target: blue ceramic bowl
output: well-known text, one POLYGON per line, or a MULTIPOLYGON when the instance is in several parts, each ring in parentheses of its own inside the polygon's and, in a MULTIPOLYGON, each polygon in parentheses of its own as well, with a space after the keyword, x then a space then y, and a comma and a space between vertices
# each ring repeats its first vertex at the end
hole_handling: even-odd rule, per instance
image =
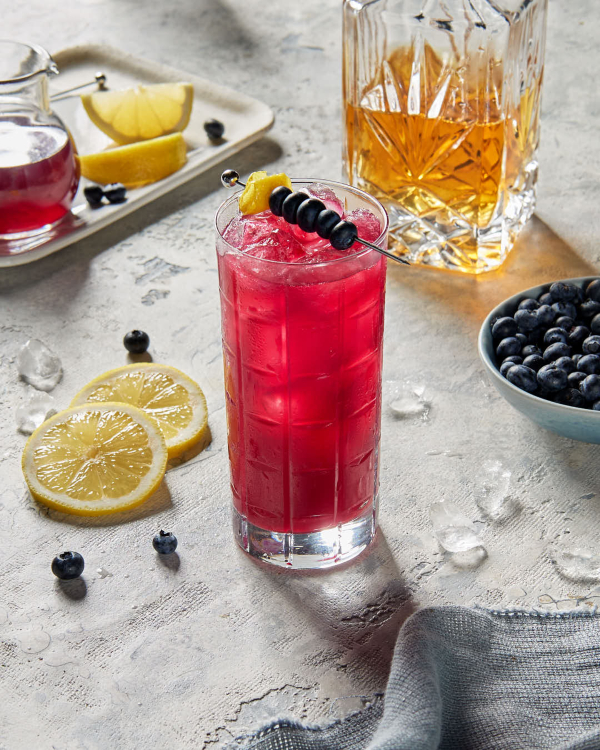
MULTIPOLYGON (((565 437, 583 442, 600 444, 600 412, 551 402, 517 388, 501 375, 495 361, 495 354, 491 330, 491 322, 494 318, 514 314, 521 300, 529 297, 536 298, 550 287, 552 282, 525 290, 507 299, 491 311, 485 320, 481 328, 478 341, 479 354, 492 383, 502 396, 517 410, 542 427, 565 437)), ((566 280, 578 286, 585 286, 596 277, 585 277, 566 280)))

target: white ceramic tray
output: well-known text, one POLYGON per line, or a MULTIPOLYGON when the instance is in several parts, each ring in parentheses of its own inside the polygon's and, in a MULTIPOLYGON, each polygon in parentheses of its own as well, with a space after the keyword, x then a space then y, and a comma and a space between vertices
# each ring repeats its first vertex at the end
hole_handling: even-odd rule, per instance
MULTIPOLYGON (((96 73, 102 71, 107 77, 107 88, 114 89, 171 81, 188 81, 194 85, 194 103, 190 122, 184 133, 188 151, 188 162, 179 171, 156 183, 128 192, 128 200, 124 203, 91 210, 82 193, 87 180, 82 179, 70 214, 50 232, 22 241, 0 241, 0 267, 25 264, 46 256, 101 229, 186 182, 256 140, 272 126, 274 117, 271 109, 265 104, 244 94, 191 74, 129 55, 113 48, 101 45, 85 45, 66 49, 52 55, 61 73, 52 80, 50 95, 93 80, 96 73), (211 143, 203 128, 204 120, 216 118, 225 124, 225 135, 221 143, 211 143)), ((53 102, 52 107, 70 129, 79 152, 83 154, 103 150, 111 141, 88 119, 77 92, 68 98, 53 102)), ((94 91, 93 86, 82 91, 94 91)))

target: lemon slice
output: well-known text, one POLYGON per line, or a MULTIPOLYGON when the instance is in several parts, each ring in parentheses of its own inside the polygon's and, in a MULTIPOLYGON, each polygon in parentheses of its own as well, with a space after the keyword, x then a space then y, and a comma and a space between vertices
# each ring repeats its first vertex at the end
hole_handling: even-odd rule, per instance
POLYGON ((181 132, 157 138, 119 147, 96 153, 78 157, 82 175, 95 183, 104 184, 119 182, 130 188, 140 187, 157 181, 179 170, 187 161, 186 145, 181 132))
POLYGON ((85 403, 122 402, 141 408, 158 423, 166 442, 169 458, 180 455, 188 448, 209 436, 206 401, 200 386, 183 373, 176 369, 167 365, 152 363, 143 363, 124 366, 107 372, 88 383, 74 398, 71 407, 85 403))
POLYGON ((282 185, 292 189, 292 184, 290 179, 286 174, 282 173, 269 176, 266 171, 258 171, 253 173, 248 177, 245 188, 239 199, 239 209, 243 215, 259 213, 265 211, 269 208, 269 198, 272 191, 277 187, 282 185))
POLYGON ((144 502, 158 487, 165 473, 167 454, 164 438, 156 422, 141 410, 129 405, 114 403, 84 405, 63 411, 43 423, 29 438, 23 453, 22 466, 27 485, 35 498, 48 506, 72 514, 89 516, 106 514, 132 508, 144 502))
POLYGON ((183 131, 189 123, 193 102, 193 86, 189 83, 165 83, 114 91, 99 91, 81 96, 82 103, 89 117, 96 126, 117 143, 123 145, 183 131))

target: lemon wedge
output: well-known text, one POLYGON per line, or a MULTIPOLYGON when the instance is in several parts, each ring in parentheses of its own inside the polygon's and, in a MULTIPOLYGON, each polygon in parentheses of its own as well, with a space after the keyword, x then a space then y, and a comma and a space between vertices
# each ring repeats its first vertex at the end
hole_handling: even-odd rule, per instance
POLYGON ((33 496, 45 505, 67 513, 89 516, 107 514, 132 508, 144 502, 158 487, 164 475, 167 461, 167 450, 163 436, 156 422, 141 410, 129 405, 114 403, 84 405, 62 411, 42 424, 29 438, 23 453, 22 466, 26 482, 33 496))
POLYGON ((89 117, 98 128, 117 143, 123 145, 183 131, 188 125, 192 110, 194 91, 191 83, 164 83, 113 91, 99 91, 81 96, 81 101, 89 117))
POLYGON ((175 457, 202 440, 208 442, 210 438, 206 401, 200 386, 182 372, 170 366, 154 363, 143 363, 124 366, 107 372, 91 381, 74 397, 71 407, 86 403, 123 402, 142 409, 158 423, 166 442, 169 458, 175 457))
POLYGON ((239 199, 239 209, 243 215, 259 213, 265 211, 269 208, 269 198, 272 191, 277 187, 283 185, 287 187, 291 190, 292 186, 290 178, 285 174, 282 173, 269 176, 266 171, 259 171, 252 173, 248 178, 245 187, 239 199))
POLYGON ((95 183, 104 184, 119 182, 131 189, 155 182, 179 170, 187 161, 186 145, 181 132, 157 138, 78 157, 82 175, 95 183))

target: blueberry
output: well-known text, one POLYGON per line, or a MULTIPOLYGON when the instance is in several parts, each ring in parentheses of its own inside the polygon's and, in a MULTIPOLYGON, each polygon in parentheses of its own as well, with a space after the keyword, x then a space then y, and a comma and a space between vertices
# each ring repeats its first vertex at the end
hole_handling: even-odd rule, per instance
POLYGON ((325 210, 326 206, 319 200, 315 198, 312 198, 300 204, 297 213, 297 221, 299 228, 306 232, 315 232, 315 227, 317 218, 320 213, 325 210))
POLYGON ((53 559, 51 566, 51 570, 55 576, 63 580, 67 580, 74 579, 80 576, 84 569, 84 558, 77 552, 68 551, 62 553, 53 559))
POLYGON ((600 336, 596 335, 591 335, 584 340, 582 344, 582 349, 585 354, 598 354, 600 351, 600 336))
POLYGON ((222 138, 224 134, 225 130, 223 123, 213 118, 206 121, 202 124, 206 133, 211 140, 218 140, 222 138))
POLYGON ((547 346, 552 344, 559 343, 567 343, 568 335, 566 331, 561 328, 555 327, 547 330, 544 336, 544 342, 547 346))
POLYGON ((496 349, 496 354, 499 360, 502 361, 508 356, 520 354, 521 348, 520 342, 515 337, 506 337, 501 340, 496 349))
POLYGON ((514 337, 518 339, 522 346, 524 346, 529 343, 528 342, 527 336, 524 334, 519 332, 514 334, 514 337))
POLYGON ((358 236, 357 228, 352 222, 344 220, 334 226, 330 234, 329 241, 333 248, 339 250, 348 250, 354 243, 358 236))
POLYGON ((104 196, 104 192, 103 188, 99 185, 92 185, 84 187, 84 195, 89 205, 93 207, 97 207, 101 205, 104 196))
POLYGON ((308 194, 301 192, 294 192, 287 196, 283 202, 282 207, 282 215, 285 221, 291 224, 297 224, 297 212, 301 204, 309 199, 308 194))
POLYGON ((585 407, 585 400, 580 391, 573 387, 568 387, 556 393, 554 400, 558 403, 575 407, 585 407))
POLYGON ((123 343, 125 347, 130 353, 141 354, 147 351, 150 341, 148 334, 139 330, 133 330, 126 334, 123 340, 123 343))
POLYGON ((580 353, 576 353, 571 356, 571 358, 576 365, 577 366, 579 362, 584 355, 580 353))
POLYGON ((537 316, 536 311, 534 311, 523 309, 518 309, 514 315, 514 319, 521 331, 530 331, 539 327, 540 323, 537 316))
POLYGON ((523 357, 526 357, 537 354, 541 354, 541 351, 537 345, 533 344, 528 344, 524 346, 523 345, 521 353, 523 357))
POLYGON ((581 382, 579 386, 580 392, 587 401, 594 402, 600 400, 600 375, 596 374, 590 374, 583 380, 581 382))
POLYGON ((543 340, 544 328, 538 328, 538 329, 531 331, 527 334, 527 342, 531 344, 538 345, 543 340))
POLYGON ((574 319, 577 317, 577 310, 575 306, 571 302, 561 301, 557 301, 552 304, 552 309, 557 317, 566 315, 574 319))
POLYGON ((580 325, 572 328, 568 333, 567 343, 574 347, 579 347, 583 342, 589 335, 590 333, 588 328, 584 326, 580 325))
POLYGON ((338 213, 330 209, 327 209, 319 214, 315 226, 316 232, 321 238, 328 239, 334 227, 339 223, 341 218, 338 213))
POLYGON ((574 319, 568 316, 561 316, 556 319, 554 325, 557 327, 562 328, 568 332, 574 325, 574 319))
POLYGON ((576 364, 578 369, 582 372, 586 373, 586 375, 595 374, 600 374, 600 356, 592 354, 582 356, 576 364))
POLYGON ((550 306, 553 302, 552 296, 551 296, 549 292, 545 292, 547 293, 542 293, 538 298, 540 305, 545 306, 550 306))
POLYGON ((154 536, 152 543, 155 550, 160 554, 165 555, 173 553, 176 550, 178 543, 177 539, 172 532, 164 532, 162 529, 158 534, 154 536))
POLYGON ((597 313, 592 319, 590 325, 591 332, 594 334, 600 334, 600 313, 597 313))
POLYGON ((549 292, 554 301, 560 301, 569 302, 576 299, 578 292, 576 286, 559 280, 551 285, 549 292))
POLYGON ((585 379, 588 376, 584 373, 579 371, 575 371, 568 374, 568 382, 570 387, 578 388, 581 381, 585 379))
POLYGON ((499 369, 501 375, 505 377, 506 377, 508 371, 511 367, 516 366, 514 362, 510 361, 511 358, 507 358, 501 365, 499 369))
POLYGON ((568 376, 566 372, 556 367, 552 364, 549 364, 542 367, 537 373, 537 379, 540 386, 550 392, 558 392, 567 386, 568 382, 568 376))
POLYGON ((600 301, 589 299, 585 299, 579 306, 578 313, 579 311, 579 316, 585 320, 587 320, 591 318, 600 312, 600 301))
POLYGON ((518 309, 530 310, 536 310, 540 305, 540 303, 534 299, 530 298, 525 298, 518 304, 518 309))
POLYGON ((585 290, 585 295, 591 300, 600 303, 600 279, 595 279, 589 283, 585 290))
POLYGON ((528 392, 533 393, 538 387, 537 379, 535 371, 523 365, 515 365, 509 369, 506 375, 508 381, 517 387, 528 392))
POLYGON ((276 216, 282 216, 283 210, 282 206, 284 201, 292 192, 287 186, 282 185, 275 188, 271 193, 269 197, 269 206, 272 213, 276 216))
POLYGON ((544 351, 542 356, 546 362, 551 362, 561 357, 566 357, 570 356, 571 352, 571 347, 564 343, 554 343, 547 347, 544 351))
POLYGON ((545 362, 541 354, 533 354, 526 357, 523 361, 523 365, 530 368, 537 372, 541 367, 545 365, 545 362))
POLYGON ((554 361, 554 365, 560 369, 562 369, 568 373, 568 374, 574 372, 576 369, 576 365, 570 357, 564 356, 565 357, 560 357, 554 361))
POLYGON ((548 327, 552 325, 555 317, 555 313, 549 305, 543 304, 537 309, 536 313, 540 326, 548 327))
POLYGON ((112 183, 114 184, 107 185, 104 189, 104 194, 108 201, 112 204, 122 203, 127 200, 126 195, 126 189, 124 185, 120 183, 112 183))

